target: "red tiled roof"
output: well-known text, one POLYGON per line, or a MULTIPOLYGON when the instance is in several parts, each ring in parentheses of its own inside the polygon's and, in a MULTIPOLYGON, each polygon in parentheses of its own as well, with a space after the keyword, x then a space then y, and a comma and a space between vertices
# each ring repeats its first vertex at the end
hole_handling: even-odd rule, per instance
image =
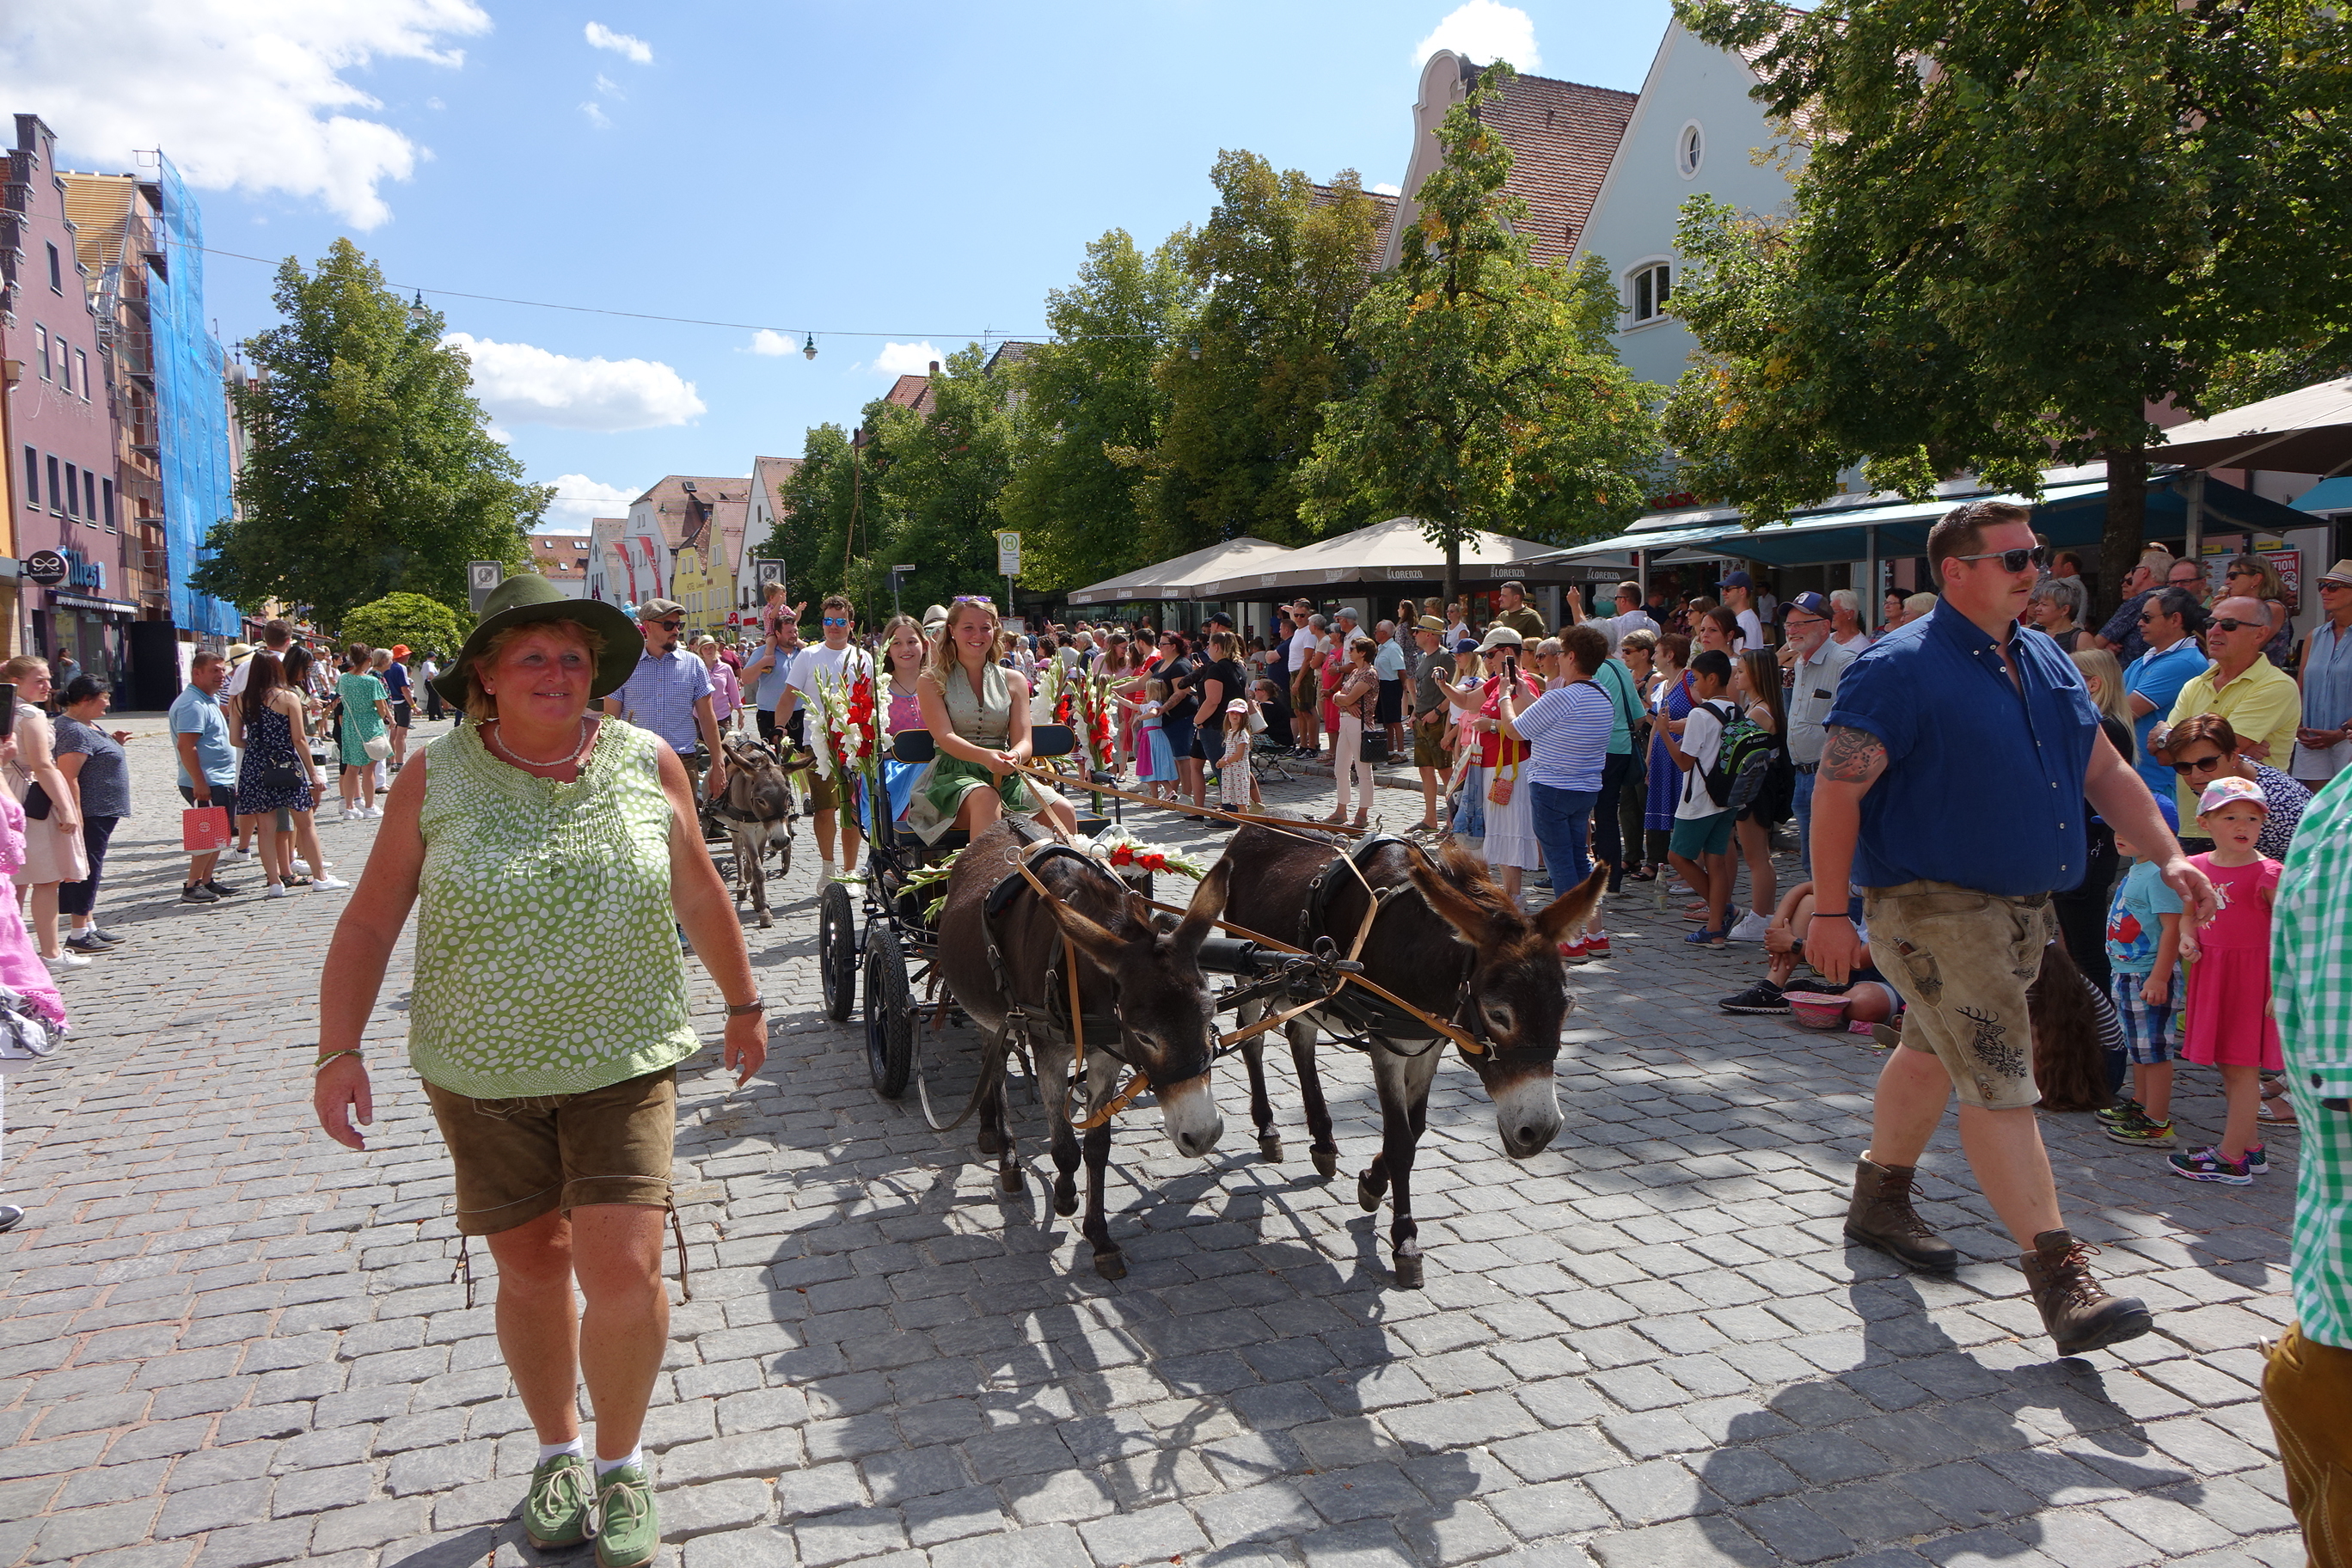
POLYGON ((883 401, 908 408, 920 415, 929 415, 935 410, 935 399, 931 390, 930 378, 927 375, 901 374, 883 401))
POLYGON ((1537 262, 1565 260, 1573 250, 1638 100, 1634 93, 1535 76, 1520 76, 1506 89, 1500 108, 1488 110, 1486 119, 1515 155, 1506 188, 1529 205, 1530 249, 1537 262))
MULTIPOLYGON (((1362 192, 1375 205, 1375 222, 1370 244, 1369 269, 1377 270, 1379 258, 1385 254, 1391 231, 1395 225, 1399 198, 1393 194, 1366 190, 1362 192)), ((1338 199, 1337 187, 1316 184, 1312 188, 1312 203, 1318 206, 1330 205, 1338 199)))
POLYGON ((638 497, 635 504, 651 503, 656 506, 666 545, 673 553, 681 544, 691 516, 699 517, 702 507, 688 507, 689 494, 685 488, 689 482, 696 487, 691 499, 706 506, 722 500, 741 500, 747 498, 750 480, 744 478, 668 475, 638 497))

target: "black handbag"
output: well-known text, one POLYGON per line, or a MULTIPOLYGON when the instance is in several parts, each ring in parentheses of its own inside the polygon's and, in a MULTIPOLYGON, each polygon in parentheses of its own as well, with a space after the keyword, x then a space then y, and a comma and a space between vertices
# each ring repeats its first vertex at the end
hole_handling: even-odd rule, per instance
POLYGON ((51 799, 39 783, 37 781, 31 784, 22 804, 27 818, 33 820, 46 820, 49 818, 52 804, 51 799))

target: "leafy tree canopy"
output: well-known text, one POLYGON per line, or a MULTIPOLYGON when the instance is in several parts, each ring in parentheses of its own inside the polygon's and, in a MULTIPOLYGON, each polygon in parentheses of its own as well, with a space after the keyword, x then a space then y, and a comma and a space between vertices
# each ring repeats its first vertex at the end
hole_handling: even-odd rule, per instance
POLYGON ((407 647, 415 655, 429 650, 438 652, 445 660, 462 645, 470 616, 461 618, 445 604, 421 595, 403 591, 346 611, 338 626, 339 641, 364 643, 371 647, 407 647))
POLYGON ((1444 161, 1421 187, 1419 218, 1402 236, 1401 262, 1355 310, 1347 342, 1366 362, 1365 378, 1350 395, 1324 406, 1322 427, 1301 480, 1309 489, 1304 516, 1328 529, 1366 517, 1414 516, 1446 553, 1446 595, 1457 593, 1461 540, 1474 528, 1568 542, 1622 524, 1638 511, 1660 455, 1644 387, 1616 358, 1611 339, 1618 307, 1605 261, 1591 257, 1577 270, 1533 262, 1528 248, 1525 203, 1504 193, 1512 153, 1479 117, 1516 73, 1497 62, 1438 128, 1444 161))
POLYGON ((405 303, 385 287, 379 268, 348 239, 338 238, 312 273, 290 257, 279 268, 274 298, 283 321, 243 345, 260 374, 231 392, 248 442, 236 491, 241 516, 218 522, 206 541, 214 554, 191 577, 197 589, 249 607, 273 598, 305 606, 331 625, 352 608, 400 589, 455 605, 466 604, 466 562, 477 559, 524 563, 524 535, 544 511, 552 489, 523 483, 521 464, 487 431, 487 416, 470 394, 470 365, 462 352, 441 345, 442 320, 436 312, 412 324, 405 303))
POLYGON ((1680 247, 1696 264, 1674 302, 1705 351, 1672 399, 1667 433, 1695 468, 1689 488, 1721 493, 1766 522, 1835 492, 1840 469, 1867 461, 1874 479, 1924 498, 1936 479, 1968 468, 2030 492, 2045 465, 2108 457, 2112 479, 2105 556, 2112 584, 2137 547, 2151 403, 2211 413, 2216 393, 2310 355, 2340 362, 2352 316, 2346 282, 2352 228, 2352 134, 2347 84, 2352 21, 2318 0, 1830 0, 1803 12, 1770 0, 1677 0, 1677 16, 1701 38, 1754 59, 1760 100, 1807 153, 1786 221, 1744 219, 1704 199, 1686 204, 1680 247))

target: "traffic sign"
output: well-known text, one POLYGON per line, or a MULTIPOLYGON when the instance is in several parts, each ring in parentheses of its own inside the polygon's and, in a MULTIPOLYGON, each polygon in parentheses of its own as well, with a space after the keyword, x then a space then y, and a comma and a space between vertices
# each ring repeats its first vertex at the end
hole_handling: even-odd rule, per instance
POLYGON ((472 612, 478 616, 488 595, 496 590, 504 580, 506 568, 502 563, 496 561, 471 561, 468 564, 469 602, 472 612))
POLYGON ((997 574, 1010 577, 1019 575, 1021 569, 1021 551, 1022 534, 1017 531, 998 531, 995 536, 998 558, 997 574))

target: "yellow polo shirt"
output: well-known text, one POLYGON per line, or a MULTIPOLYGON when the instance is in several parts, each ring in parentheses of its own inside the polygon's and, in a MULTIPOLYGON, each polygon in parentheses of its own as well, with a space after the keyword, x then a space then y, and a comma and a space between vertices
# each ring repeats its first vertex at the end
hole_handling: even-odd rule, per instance
MULTIPOLYGON (((2184 685, 2167 720, 2172 725, 2200 713, 2218 713, 2229 721, 2242 742, 2262 742, 2269 746, 2268 765, 2284 770, 2283 759, 2290 758, 2300 717, 2300 692, 2294 679, 2263 657, 2217 690, 2218 665, 2213 665, 2184 685)), ((2175 786, 2183 832, 2193 835, 2197 797, 2183 784, 2175 786)))

